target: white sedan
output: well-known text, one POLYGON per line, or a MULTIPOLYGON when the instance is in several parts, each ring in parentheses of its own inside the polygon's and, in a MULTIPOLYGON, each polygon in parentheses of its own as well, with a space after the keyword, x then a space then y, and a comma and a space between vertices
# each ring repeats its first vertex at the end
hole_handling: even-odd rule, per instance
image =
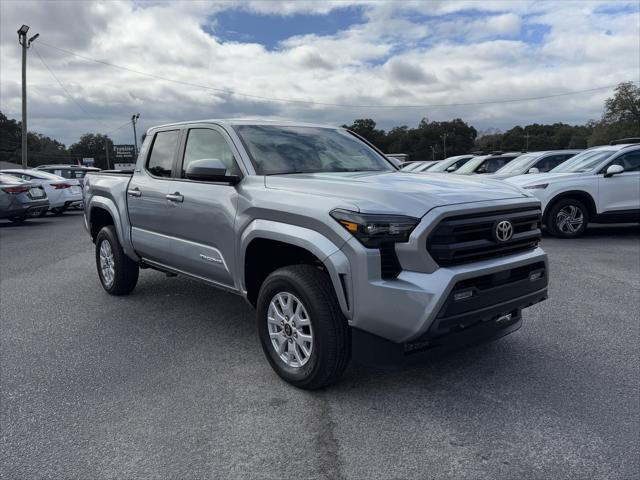
POLYGON ((542 202, 543 222, 551 234, 558 237, 575 237, 584 233, 589 222, 596 223, 609 223, 640 222, 640 144, 626 144, 624 145, 609 145, 588 149, 573 157, 547 173, 519 175, 505 180, 530 192, 542 202))
POLYGON ((77 183, 53 174, 39 170, 31 169, 5 169, 0 171, 2 173, 23 179, 35 184, 41 185, 44 189, 49 200, 50 210, 54 215, 62 215, 64 211, 70 207, 81 207, 83 201, 81 188, 77 183))

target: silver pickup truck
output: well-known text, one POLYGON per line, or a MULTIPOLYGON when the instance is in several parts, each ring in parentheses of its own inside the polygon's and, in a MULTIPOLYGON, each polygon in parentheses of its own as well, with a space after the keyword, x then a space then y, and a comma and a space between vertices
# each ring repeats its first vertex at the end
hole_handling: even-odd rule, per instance
POLYGON ((365 364, 397 365, 447 350, 500 337, 518 329, 522 323, 521 310, 547 298, 547 256, 539 247, 541 214, 539 201, 515 187, 500 181, 439 174, 419 175, 398 171, 381 152, 361 138, 345 129, 296 123, 226 120, 212 120, 166 125, 149 129, 133 172, 89 173, 84 182, 85 224, 94 242, 98 274, 104 290, 114 295, 128 294, 135 288, 140 268, 150 268, 173 274, 184 275, 244 297, 257 311, 258 333, 266 358, 281 377, 299 388, 316 389, 337 381, 352 357, 365 364))

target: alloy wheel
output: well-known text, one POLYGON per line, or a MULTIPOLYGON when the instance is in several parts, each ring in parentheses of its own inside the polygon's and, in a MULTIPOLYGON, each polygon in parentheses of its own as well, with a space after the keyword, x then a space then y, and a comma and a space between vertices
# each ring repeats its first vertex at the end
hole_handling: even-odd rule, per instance
POLYGON ((313 334, 309 315, 302 301, 294 295, 288 292, 281 292, 274 295, 270 303, 267 314, 268 331, 272 346, 280 359, 288 366, 294 368, 299 368, 303 366, 309 361, 313 348, 313 334))

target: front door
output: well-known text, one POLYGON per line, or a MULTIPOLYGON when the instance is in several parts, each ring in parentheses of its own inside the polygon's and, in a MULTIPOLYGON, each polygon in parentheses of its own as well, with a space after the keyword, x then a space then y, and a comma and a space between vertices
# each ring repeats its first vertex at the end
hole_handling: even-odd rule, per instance
POLYGON ((235 259, 235 243, 234 224, 236 215, 238 194, 235 186, 221 182, 205 182, 188 180, 184 174, 189 163, 196 160, 217 158, 227 165, 227 173, 240 174, 236 163, 237 153, 233 147, 229 137, 223 129, 210 124, 191 128, 187 132, 181 153, 169 189, 169 218, 167 226, 173 241, 172 252, 174 260, 172 266, 184 272, 230 288, 236 288, 233 274, 236 270, 235 259))
POLYGON ((159 131, 144 143, 150 142, 150 152, 147 145, 143 145, 140 155, 144 155, 145 161, 141 168, 136 168, 128 187, 127 194, 128 209, 131 226, 132 243, 138 255, 145 259, 165 264, 170 262, 170 243, 168 239, 168 223, 169 207, 167 197, 179 143, 181 130, 177 129, 159 131))
POLYGON ((631 212, 640 210, 640 150, 635 150, 626 153, 609 162, 600 174, 598 179, 599 213, 631 212), (621 165, 624 169, 623 173, 614 175, 610 177, 605 177, 604 173, 610 165, 621 165))

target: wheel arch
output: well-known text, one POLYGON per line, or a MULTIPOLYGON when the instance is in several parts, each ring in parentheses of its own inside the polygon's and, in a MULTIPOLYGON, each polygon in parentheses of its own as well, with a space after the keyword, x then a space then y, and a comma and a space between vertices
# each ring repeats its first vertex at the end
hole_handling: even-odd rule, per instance
POLYGON ((334 243, 318 232, 303 227, 267 220, 254 220, 243 232, 240 239, 238 270, 241 289, 250 303, 255 306, 259 290, 266 276, 274 270, 283 266, 302 263, 316 264, 328 273, 342 312, 347 318, 351 318, 351 278, 348 258, 334 243))
POLYGON ((594 218, 597 214, 596 202, 591 194, 583 190, 571 190, 560 193, 553 197, 547 204, 543 214, 543 223, 546 225, 549 213, 554 205, 561 200, 571 198, 575 198, 585 204, 588 209, 589 218, 594 218))

